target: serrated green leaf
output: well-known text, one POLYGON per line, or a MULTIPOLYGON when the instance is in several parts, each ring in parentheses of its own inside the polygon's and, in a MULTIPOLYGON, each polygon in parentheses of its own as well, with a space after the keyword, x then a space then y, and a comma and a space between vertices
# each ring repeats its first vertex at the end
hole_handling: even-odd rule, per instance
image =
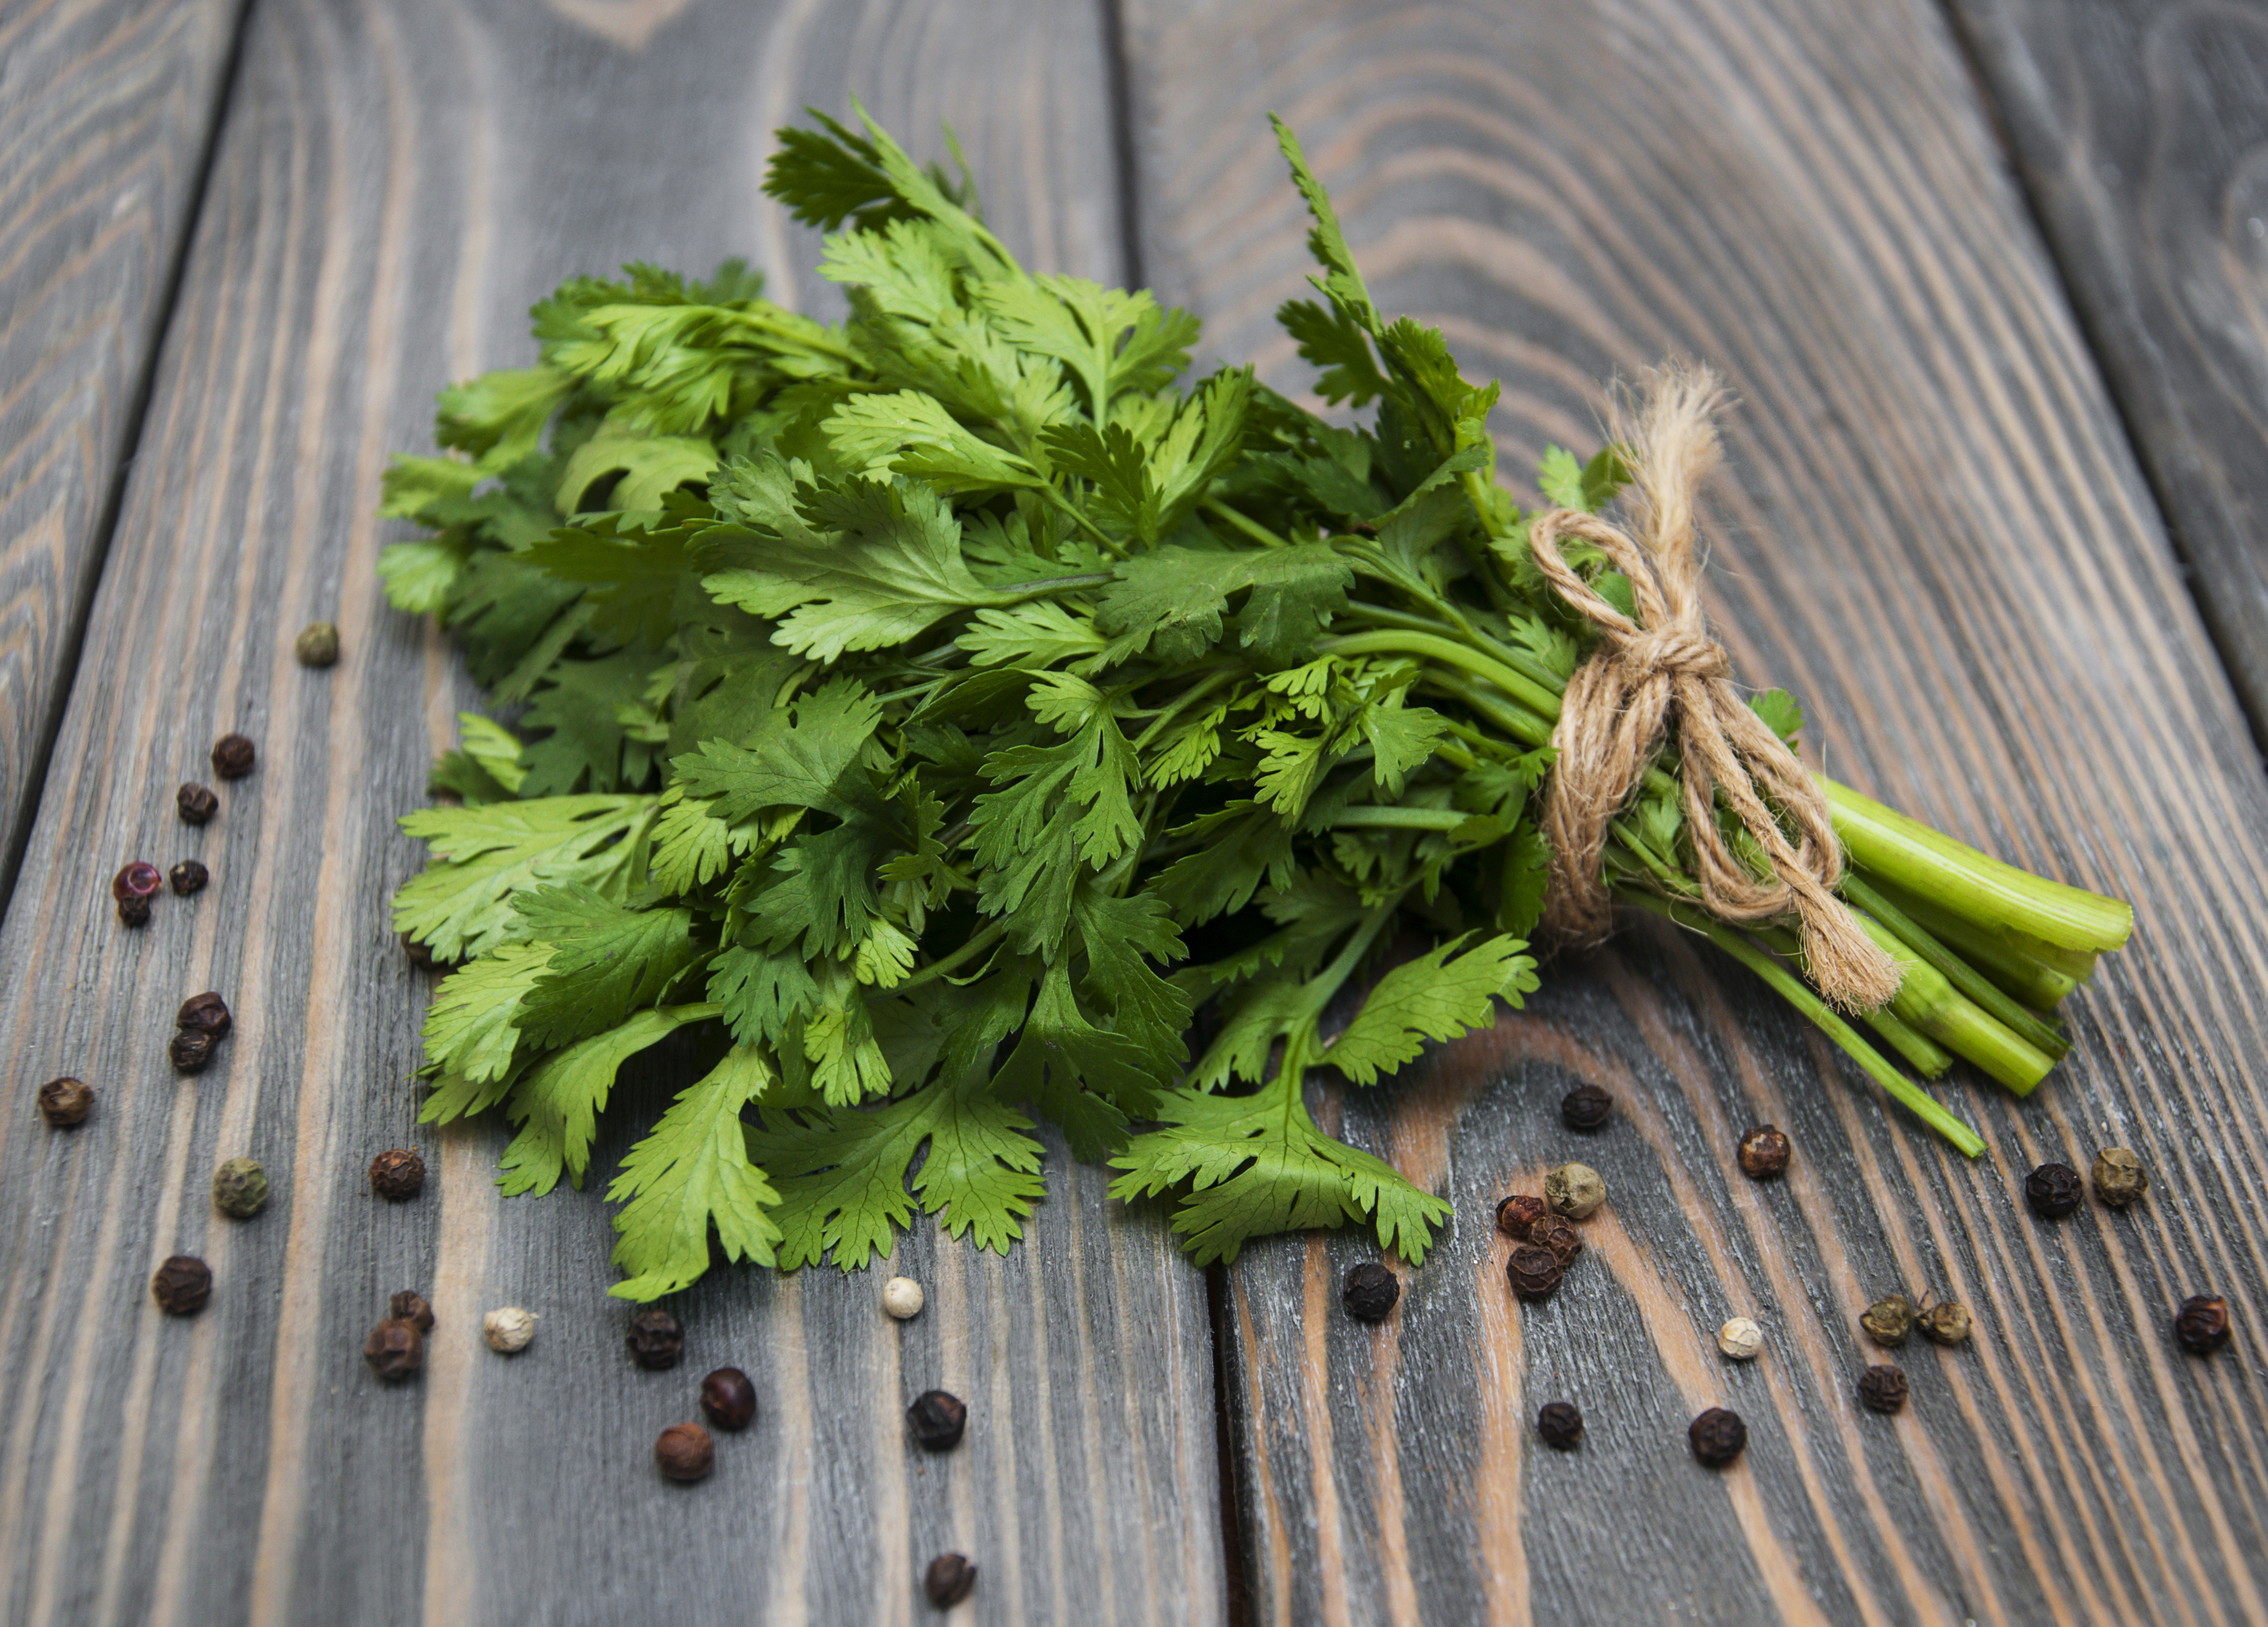
POLYGON ((629 1277, 608 1291, 615 1297, 644 1302, 682 1290, 706 1273, 711 1263, 710 1235, 712 1224, 727 1261, 772 1264, 782 1231, 769 1211, 781 1198, 750 1158, 740 1112, 774 1083, 773 1074, 757 1049, 740 1045, 675 1100, 647 1136, 627 1154, 606 1196, 624 1205, 614 1220, 620 1238, 611 1259, 629 1277))

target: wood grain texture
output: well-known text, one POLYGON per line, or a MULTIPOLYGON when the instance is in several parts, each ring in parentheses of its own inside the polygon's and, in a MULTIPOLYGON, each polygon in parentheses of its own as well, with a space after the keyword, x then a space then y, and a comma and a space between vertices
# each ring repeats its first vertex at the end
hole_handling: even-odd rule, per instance
POLYGON ((2023 183, 2189 568, 2189 582, 2261 740, 2268 740, 2268 9, 2220 0, 1951 0, 1950 7, 1992 95, 2023 183))
POLYGON ((147 379, 170 272, 176 263, 240 10, 239 0, 30 0, 0 10, 0 906, 37 794, 42 757, 99 561, 101 536, 136 403, 147 379))
POLYGON ((1608 953, 1560 961, 1530 1011, 1430 1058, 1418 1079, 1322 1101, 1349 1135, 1456 1204, 1454 1223, 1381 1329, 1352 1325, 1336 1305, 1340 1274, 1375 1249, 1351 1233, 1256 1247, 1231 1273, 1226 1366, 1256 1621, 2252 1623, 2268 1612, 2268 1391, 2259 1328, 2268 1304, 2268 788, 2104 390, 2002 166, 1942 18, 1918 0, 1564 0, 1416 4, 1141 0, 1130 8, 1145 259, 1152 279, 1209 319, 1208 349, 1305 387, 1271 309, 1301 287, 1303 220, 1262 115, 1280 109, 1333 188, 1381 306, 1444 326, 1471 375, 1505 379, 1498 445, 1516 470, 1550 444, 1596 444, 1594 380, 1680 351, 1719 364, 1740 394, 1712 547, 1714 608, 1743 675, 1805 696, 1815 755, 1837 775, 2027 866, 2135 900, 2136 939, 2074 1005, 2077 1057, 2026 1103, 1958 1076, 1941 1093, 1990 1142, 1973 1165, 1892 1115, 1877 1093, 1745 975, 1671 931, 1636 927, 1608 953), (1491 1208, 1571 1155, 1601 1169, 1612 1196, 1567 1286, 1541 1307, 1510 1301, 1491 1208), (1955 1296, 1978 1314, 1973 1348, 1900 1351, 1915 1399, 1895 1421, 1858 1407, 1863 1306, 1891 1288, 1955 1296), (2158 1183, 2139 1208, 2039 1223, 2021 1204, 2022 1174, 2113 1142, 2139 1150, 2158 1183), (2174 1347, 2167 1320, 2185 1295, 2226 1293, 2241 1331, 2209 1364, 2174 1347), (1688 1456, 1684 1425, 1712 1403, 1743 1412, 1752 1440, 1741 1467, 1712 1475, 1688 1456), (1792 1131, 1799 1163, 1783 1185, 1749 1184, 1733 1157, 1742 1128, 1771 1120, 1792 1131), (1558 1126, 1560 1094, 1588 1079, 1624 1104, 1610 1130, 1580 1139, 1558 1126), (1534 1410, 1557 1397, 1584 1408, 1590 1436, 1572 1456, 1541 1448, 1534 1410), (1764 1322, 1768 1352, 1747 1369, 1716 1356, 1712 1330, 1734 1312, 1764 1322))
MULTIPOLYGON (((769 132, 809 100, 840 111, 854 92, 922 148, 949 115, 990 183, 992 220, 1035 264, 1114 278, 1121 269, 1099 17, 1093 8, 643 0, 263 0, 258 7, 18 896, 0 937, 0 1047, 12 1074, 0 1147, 0 1622, 24 1623, 675 1622, 912 1622, 928 1557, 957 1547, 981 1570, 970 1621, 1214 1621, 1224 1594, 1204 1288, 1151 1216, 1125 1217, 1059 1154, 1030 1244, 1006 1262, 920 1232, 896 1261, 929 1285, 930 1309, 902 1328, 879 1313, 880 1275, 727 1273, 685 1298, 686 1364, 660 1375, 629 1365, 599 1191, 501 1204, 492 1186, 500 1132, 420 1130, 411 1074, 427 992, 387 930, 388 897, 420 858, 394 828, 471 695, 442 641, 378 596, 378 479, 389 450, 423 445, 439 384, 530 356, 524 310, 562 276, 641 256, 702 271, 737 251, 806 298, 816 247, 758 195, 769 132), (701 1373, 730 1362, 755 1377, 762 1414, 700 1488, 661 1482, 649 1459, 657 1432, 692 1415, 701 1373), (383 1388, 358 1358, 363 1335, 399 1287, 426 1291, 440 1319, 422 1378, 383 1388), (130 934, 111 919, 107 877, 136 855, 203 858, 215 882, 130 934), (171 791, 228 728, 256 738, 263 761, 202 832, 175 823, 171 791), (218 1064, 192 1082, 171 1076, 163 1052, 175 1002, 210 987, 237 1012, 218 1064), (974 1420, 961 1449, 932 1458, 909 1447, 902 1408, 932 1385, 965 1395, 974 1420), (194 1321, 161 1318, 145 1288, 156 1262, 179 1249, 204 1255, 217 1287, 194 1321), (278 1196, 248 1224, 215 1217, 205 1192, 214 1166, 238 1152, 265 1162, 278 1196), (379 1204, 362 1174, 374 1152, 422 1146, 435 1177, 415 1204, 379 1204), (51 1133, 31 1111, 38 1083, 69 1070, 101 1093, 85 1127, 51 1133), (533 1348, 507 1360, 481 1344, 480 1313, 512 1302, 542 1314, 533 1348), (328 674, 294 665, 292 636, 319 616, 339 623, 345 654, 328 674)), ((597 1167, 608 1169, 637 1132, 618 1121, 597 1167)))

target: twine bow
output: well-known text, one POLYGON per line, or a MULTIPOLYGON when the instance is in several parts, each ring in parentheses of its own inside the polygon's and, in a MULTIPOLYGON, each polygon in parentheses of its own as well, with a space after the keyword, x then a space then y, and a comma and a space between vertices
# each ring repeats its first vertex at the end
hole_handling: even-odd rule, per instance
POLYGON ((1610 921, 1601 861, 1611 819, 1645 775, 1675 716, 1682 768, 1682 798, 1704 908, 1721 920, 1749 924, 1798 916, 1806 968, 1824 998, 1845 1010, 1874 1009, 1897 992, 1901 971, 1835 894, 1844 862, 1824 796, 1787 744, 1746 704, 1730 682, 1727 652, 1707 633, 1698 590, 1702 563, 1695 537, 1698 488, 1719 460, 1712 416, 1722 394, 1709 372, 1668 370, 1655 379, 1633 424, 1618 410, 1614 432, 1633 476, 1625 501, 1632 533, 1594 515, 1556 508, 1535 521, 1529 541, 1535 563, 1566 602, 1599 629, 1599 644, 1570 681, 1552 740, 1557 756, 1547 791, 1543 822, 1553 852, 1545 925, 1574 942, 1598 941, 1610 921), (1631 585, 1638 618, 1625 617, 1566 563, 1558 544, 1569 536, 1594 543, 1631 585), (1725 839, 1715 813, 1719 794, 1764 855, 1776 879, 1761 879, 1725 839))

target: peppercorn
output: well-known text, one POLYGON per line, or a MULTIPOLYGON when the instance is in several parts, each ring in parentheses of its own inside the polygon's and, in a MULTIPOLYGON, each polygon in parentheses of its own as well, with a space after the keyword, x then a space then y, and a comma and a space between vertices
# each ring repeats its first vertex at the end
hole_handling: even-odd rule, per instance
POLYGON ((1390 1270, 1377 1263, 1366 1263, 1351 1269, 1343 1284, 1343 1304, 1347 1314, 1359 1321, 1374 1323, 1381 1321, 1393 1310, 1400 1293, 1399 1281, 1390 1270))
POLYGON ((151 1292, 159 1307, 168 1314, 185 1316, 195 1314, 207 1304, 212 1286, 211 1270, 202 1260, 195 1256, 178 1255, 166 1259, 152 1277, 151 1292))
POLYGON ((1743 1173, 1754 1180, 1765 1180, 1782 1174, 1790 1160, 1791 1148, 1788 1137, 1774 1125, 1767 1124, 1749 1129, 1741 1137, 1737 1151, 1738 1161, 1743 1173))
POLYGON ((714 1465, 714 1442, 707 1430, 696 1423, 680 1423, 663 1430, 655 1441, 654 1460, 659 1471, 666 1478, 681 1483, 696 1482, 708 1476, 714 1465))
POLYGON ((53 1079, 41 1086, 37 1093, 38 1109, 47 1123, 56 1128, 75 1126, 84 1122, 91 1110, 94 1098, 92 1089, 77 1079, 65 1076, 53 1079))
POLYGON ((2176 1338, 2188 1351, 2201 1357, 2210 1355, 2228 1343, 2231 1332, 2225 1299, 2199 1295, 2186 1299, 2180 1307, 2173 1324, 2176 1338))
POLYGON ((1537 1427, 1544 1443, 1558 1451, 1572 1451, 1580 1445, 1584 1431, 1583 1420, 1579 1409, 1572 1403, 1561 1400, 1546 1403, 1538 1410, 1537 1427))
POLYGON ((535 1329, 536 1314, 516 1306, 490 1310, 483 1318, 482 1328, 484 1339, 491 1349, 501 1353, 515 1353, 524 1349, 530 1342, 535 1329))
POLYGON ((178 1010, 176 1020, 177 1028, 183 1030, 198 1030, 209 1033, 217 1040, 228 1034, 232 1027, 232 1017, 224 1000, 217 993, 209 991, 190 997, 178 1010))
POLYGON ((425 1180, 425 1169, 421 1157, 412 1149, 391 1149, 375 1156, 369 1167, 368 1177, 374 1194, 393 1202, 404 1202, 417 1196, 425 1180))
POLYGON ((1572 1219, 1580 1221, 1594 1212, 1605 1200, 1605 1189, 1602 1179, 1592 1167, 1578 1163, 1569 1163, 1550 1171, 1545 1177, 1544 1200, 1549 1210, 1572 1219))
POLYGON ((711 1422, 720 1427, 736 1431, 747 1427, 755 1417, 758 1404, 753 1385, 746 1373, 738 1368, 724 1367, 712 1372, 703 1380, 699 1397, 700 1407, 711 1422))
POLYGON ((2102 1149, 2095 1157, 2092 1169, 2093 1186, 2100 1201, 2113 1208, 2124 1208, 2143 1196, 2148 1186, 2148 1172, 2137 1154, 2123 1146, 2102 1149))
POLYGON ((1501 1200, 1496 1210, 1496 1225, 1502 1233, 1517 1240, 1526 1240, 1535 1220, 1542 1218, 1549 1212, 1541 1198, 1516 1193, 1501 1200))
POLYGON ((1959 1302, 1948 1300, 1940 1302, 1920 1314, 1916 1324, 1926 1337, 1940 1345, 1955 1346, 1966 1342, 1970 1336, 1972 1324, 1970 1313, 1959 1302))
POLYGON ((175 864, 169 872, 169 880, 173 892, 178 896, 188 896, 202 890, 210 881, 210 872, 201 861, 188 859, 175 864))
POLYGON ((917 1315, 924 1307, 925 1298, 922 1285, 909 1277, 895 1277, 885 1283, 881 1299, 882 1309, 894 1319, 903 1321, 917 1315))
POLYGON ((414 967, 420 970, 432 970, 436 965, 434 954, 429 945, 414 938, 408 931, 399 934, 399 939, 407 957, 414 967))
POLYGON ((413 1375, 422 1366, 424 1354, 423 1333, 413 1321, 389 1316, 377 1323, 366 1339, 363 1352, 368 1364, 379 1378, 392 1382, 413 1375))
POLYGON ((327 668, 335 664, 339 654, 339 637, 335 624, 323 622, 309 623, 296 637, 294 648, 297 659, 304 666, 313 668, 327 668))
POLYGON ((247 1157, 235 1157, 223 1162, 215 1172, 211 1189, 213 1204, 222 1212, 236 1218, 248 1218, 257 1214, 268 1203, 271 1189, 263 1168, 257 1161, 247 1157))
POLYGON ((2029 1205, 2039 1216, 2051 1219, 2065 1218, 2078 1208, 2084 1192, 2080 1174, 2069 1165, 2050 1161, 2038 1167, 2025 1179, 2024 1194, 2029 1205))
POLYGON ((1689 1439, 1693 1455, 1705 1466, 1713 1468, 1727 1466, 1741 1454, 1746 1444, 1747 1433, 1744 1423, 1736 1413, 1723 1408, 1710 1408, 1696 1417, 1689 1427, 1689 1439))
POLYGON ((630 1319, 626 1330, 626 1345, 637 1366, 651 1372, 674 1369, 682 1356, 683 1327, 674 1314, 658 1307, 649 1307, 636 1313, 630 1319))
POLYGON ((131 928, 139 928, 147 925, 151 914, 151 902, 146 896, 130 896, 116 902, 116 913, 122 924, 131 928))
POLYGON ((943 1451, 956 1446, 962 1438, 967 1418, 967 1405, 957 1397, 939 1389, 924 1392, 908 1407, 908 1418, 917 1442, 930 1451, 943 1451))
POLYGON ((1755 1358, 1760 1352, 1763 1342, 1763 1333, 1759 1324, 1746 1317, 1735 1317, 1723 1323, 1718 1332, 1717 1340, 1720 1352, 1733 1359, 1744 1361, 1755 1358))
POLYGON ((415 1291, 403 1290, 392 1294, 389 1302, 389 1316, 393 1319, 410 1321, 421 1334, 431 1331, 435 1320, 430 1303, 415 1291))
POLYGON ((1916 1318, 1911 1303, 1901 1293, 1892 1293, 1874 1302, 1861 1317, 1861 1325, 1872 1339, 1880 1345, 1893 1348, 1904 1345, 1909 1337, 1916 1318))
POLYGON ((1540 1299, 1549 1297, 1560 1285, 1563 1269, 1558 1260, 1548 1248, 1525 1243, 1513 1248, 1506 1267, 1506 1277, 1515 1292, 1523 1299, 1540 1299))
POLYGON ((1580 1230, 1570 1221, 1559 1216, 1548 1214, 1530 1228, 1528 1240, 1532 1245, 1548 1249, 1559 1263, 1563 1269, 1571 1264, 1583 1248, 1580 1230))
POLYGON ((237 779, 248 775, 255 766, 256 753, 254 742, 244 734, 232 733, 224 736, 215 743, 210 753, 210 762, 215 771, 224 779, 237 779))
POLYGON ((176 792, 176 809, 180 821, 193 826, 203 826, 213 817, 218 806, 217 795, 209 788, 200 784, 189 782, 180 784, 176 792))
POLYGON ((1858 1386, 1859 1395, 1863 1404, 1874 1411, 1888 1415, 1898 1413, 1906 1402, 1909 1392, 1908 1381, 1902 1371, 1893 1366, 1879 1365, 1867 1367, 1862 1374, 1858 1386))
POLYGON ((178 1072, 187 1075, 200 1073, 210 1062, 217 1046, 216 1038, 210 1032, 199 1029, 186 1029, 178 1033, 169 1043, 168 1051, 172 1064, 178 1072))
POLYGON ((1581 1132, 1594 1131, 1604 1124, 1612 1114, 1613 1100, 1609 1093, 1599 1086, 1586 1084, 1567 1093, 1561 1103, 1561 1114, 1564 1124, 1570 1130, 1581 1132))
POLYGON ((135 899, 147 901, 154 896, 164 884, 164 877, 155 865, 144 861, 133 861, 122 867, 114 878, 111 888, 114 900, 122 904, 135 899))
POLYGON ((976 1567, 960 1553, 948 1552, 936 1556, 926 1568, 924 1582, 924 1594, 932 1605, 939 1609, 949 1609, 969 1597, 976 1579, 976 1567))

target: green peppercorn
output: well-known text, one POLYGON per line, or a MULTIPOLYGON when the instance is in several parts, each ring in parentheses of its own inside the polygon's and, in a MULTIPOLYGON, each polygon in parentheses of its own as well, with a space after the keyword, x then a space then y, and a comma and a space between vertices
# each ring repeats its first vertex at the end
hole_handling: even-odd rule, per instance
POLYGON ((248 1218, 257 1214, 266 1204, 270 1195, 269 1182, 261 1164, 248 1157, 235 1157, 223 1162, 216 1171, 212 1182, 212 1196, 215 1206, 223 1213, 237 1218, 248 1218))
POLYGON ((2124 1208, 2143 1196, 2148 1186, 2148 1172, 2137 1154, 2124 1147, 2110 1147, 2098 1152, 2092 1167, 2092 1182, 2099 1200, 2113 1208, 2124 1208))
POLYGON ((312 668, 328 668, 336 662, 339 653, 339 637, 335 624, 318 621, 301 629, 295 641, 295 655, 300 665, 312 668))
POLYGON ((1950 1347, 1964 1344, 1970 1336, 1972 1321, 1970 1311, 1958 1302, 1948 1300, 1938 1303, 1919 1315, 1916 1324, 1926 1337, 1939 1344, 1950 1347))
POLYGON ((1593 1214, 1604 1202, 1606 1194, 1603 1180, 1594 1169, 1579 1163, 1570 1163, 1550 1170, 1545 1176, 1544 1198, 1548 1209, 1572 1220, 1581 1220, 1593 1214))
POLYGON ((1873 1340, 1882 1346, 1895 1348, 1906 1343, 1914 1324, 1915 1314, 1911 1304, 1903 1294, 1892 1293, 1874 1302, 1860 1318, 1862 1326, 1873 1340))

